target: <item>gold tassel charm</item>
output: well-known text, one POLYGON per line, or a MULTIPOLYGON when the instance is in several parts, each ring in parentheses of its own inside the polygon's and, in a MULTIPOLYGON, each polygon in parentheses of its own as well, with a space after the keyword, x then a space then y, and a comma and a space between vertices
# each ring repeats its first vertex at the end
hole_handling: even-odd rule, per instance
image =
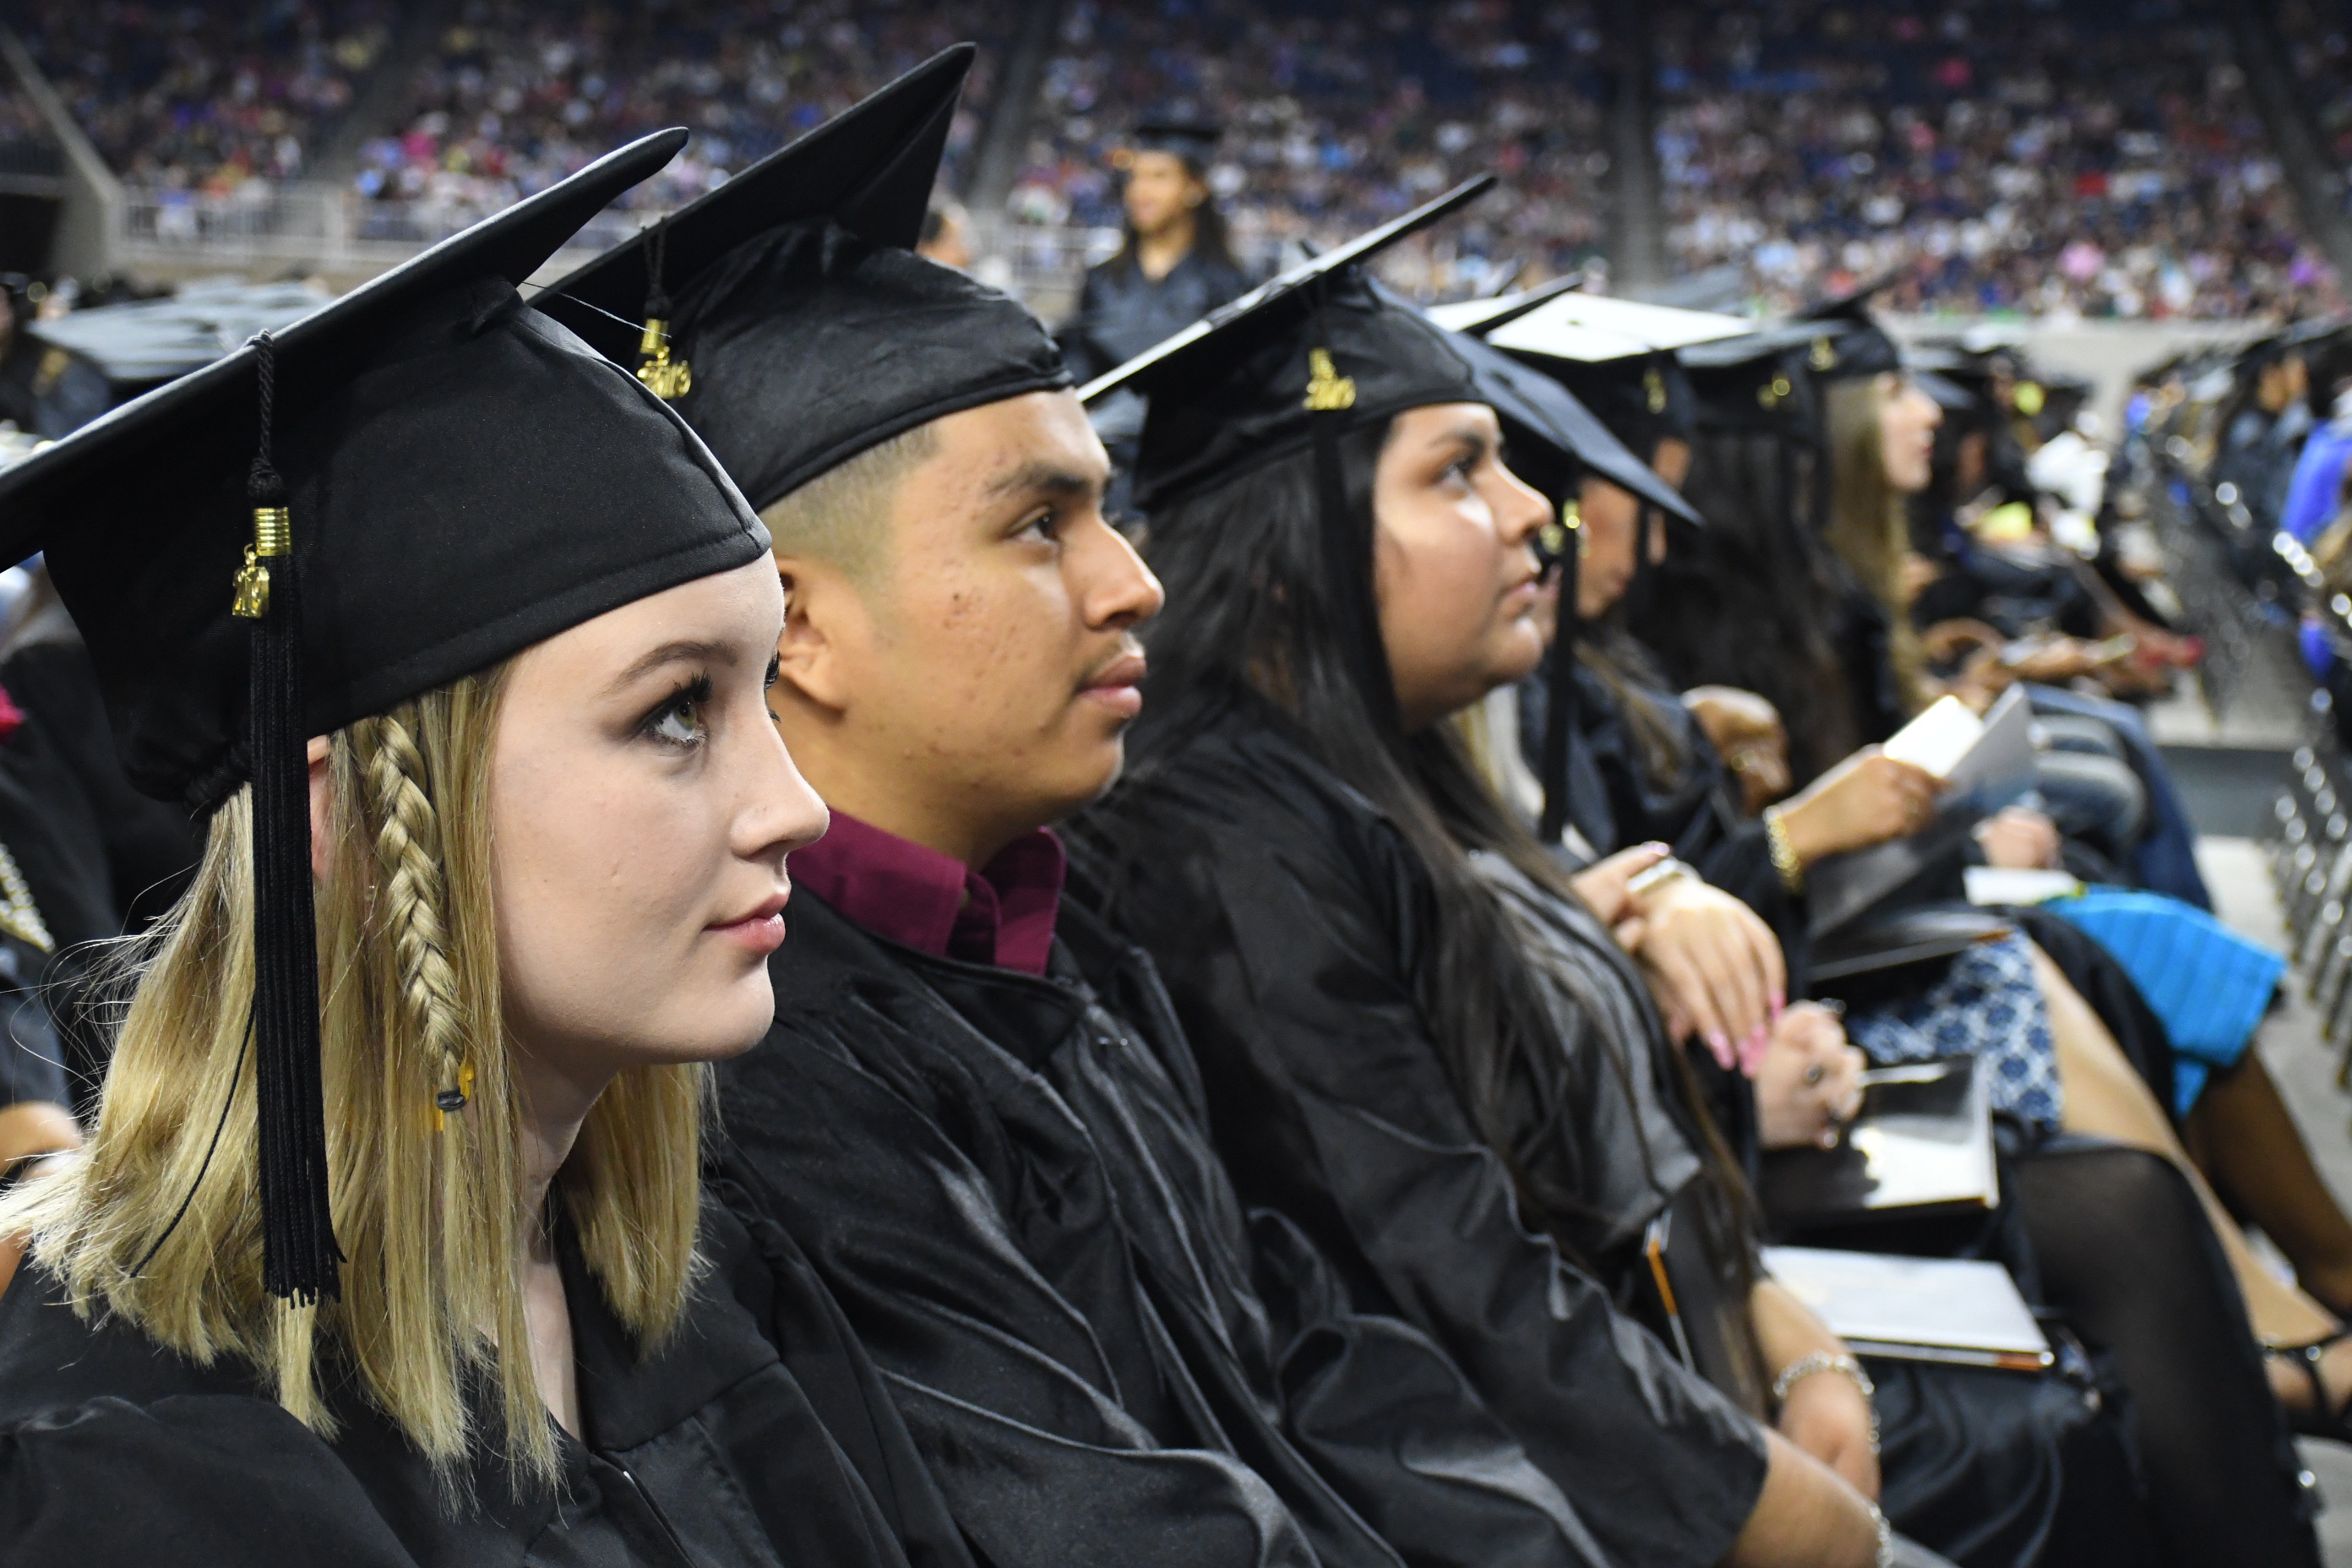
POLYGON ((456 1087, 440 1090, 435 1097, 434 1129, 436 1132, 445 1131, 446 1115, 465 1108, 471 1099, 475 1079, 474 1067, 469 1059, 458 1064, 456 1087))
POLYGON ((1572 497, 1561 502, 1558 518, 1544 524, 1538 534, 1538 549, 1546 559, 1556 561, 1563 558, 1571 537, 1575 539, 1580 561, 1589 553, 1589 546, 1582 532, 1580 500, 1572 497))
POLYGON ((667 321, 650 317, 646 323, 639 348, 641 362, 635 374, 658 397, 669 402, 686 395, 692 386, 691 364, 682 359, 673 361, 670 353, 667 321))
POLYGON ((45 954, 54 952, 55 941, 45 923, 17 864, 5 845, 0 845, 0 932, 5 932, 45 954))
POLYGON ((1353 378, 1339 375, 1329 352, 1322 347, 1309 350, 1310 374, 1304 403, 1308 412, 1336 412, 1351 408, 1356 402, 1357 389, 1353 378))
POLYGON ((257 507, 254 509, 255 541, 245 552, 243 565, 236 576, 232 613, 237 618, 256 620, 265 617, 269 601, 270 577, 268 561, 291 555, 290 515, 285 507, 257 507))

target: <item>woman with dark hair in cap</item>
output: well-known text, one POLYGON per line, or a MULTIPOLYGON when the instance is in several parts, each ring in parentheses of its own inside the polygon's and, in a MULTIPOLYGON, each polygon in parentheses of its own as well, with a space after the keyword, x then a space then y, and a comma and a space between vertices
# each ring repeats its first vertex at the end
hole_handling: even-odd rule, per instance
MULTIPOLYGON (((1764 1356, 1745 1359, 1721 1312, 1755 1286, 1753 1254, 1736 1245, 1675 1279, 1695 1292, 1676 1321, 1636 1289, 1621 1304, 1601 1279, 1627 1281, 1679 1195, 1677 1227, 1738 1237, 1742 1190, 1703 1125, 1688 1121, 1649 991, 1601 916, 1675 926, 1703 889, 1670 874, 1628 888, 1654 852, 1619 859, 1572 883, 1487 793, 1442 721, 1533 661, 1539 574, 1532 542, 1550 511, 1501 461, 1498 389, 1445 333, 1347 269, 1394 226, 1278 280, 1246 309, 1130 368, 1151 404, 1137 472, 1154 565, 1171 590, 1129 780, 1076 829, 1078 863, 1106 911, 1154 953, 1200 1055, 1212 1120, 1245 1202, 1273 1207, 1317 1237, 1364 1306, 1400 1312, 1440 1341, 1614 1555, 1631 1563, 1871 1562, 1914 1551, 1874 1528, 1862 1491, 1877 1486, 1867 1401, 1835 1341, 1791 1300, 1764 1356), (1662 1135, 1660 1169, 1611 1163, 1601 1130, 1623 1119, 1662 1135), (1693 1372, 1664 1339, 1680 1329, 1720 1358, 1728 1394, 1693 1372), (1755 1418, 1776 1379, 1787 1404, 1779 1431, 1755 1418)), ((1738 1037, 1770 1026, 1771 997, 1742 1012, 1733 985, 1719 1001, 1738 1037)), ((1623 460, 1625 481, 1681 504, 1623 460)))
POLYGON ((0 1203, 0 1230, 29 1235, 28 1262, 0 1302, 0 1556, 16 1563, 462 1564, 518 1563, 964 1564, 967 1554, 870 1363, 784 1234, 703 1196, 700 1154, 711 1064, 755 1043, 774 1012, 764 961, 783 937, 784 857, 824 827, 764 710, 782 606, 764 529, 701 444, 645 384, 523 304, 515 288, 593 215, 677 153, 683 131, 629 146, 284 330, 111 415, 0 477, 0 553, 39 545, 93 656, 133 779, 211 817, 194 887, 123 960, 127 997, 88 1152, 0 1203))
MULTIPOLYGON (((2058 1254, 2045 1268, 2023 1254, 2016 1261, 2029 1279, 2039 1272, 2096 1339, 2116 1342, 2131 1375, 2150 1381, 2155 1392, 2142 1402, 2142 1446, 2167 1516, 2211 1531, 2240 1499, 2277 1494, 2269 1456, 2275 1423, 2246 1394, 2255 1383, 2236 1313, 2116 1311, 2116 1297, 2187 1305, 2227 1296, 2223 1269, 2182 1178, 2179 1148, 2149 1126, 2161 1116, 2119 1117, 2098 1106, 2068 1101, 2070 1122, 2137 1146, 2106 1148, 2062 1139, 2015 1169, 2031 1236, 2046 1238, 2058 1254), (2118 1225, 2104 1245, 2081 1232, 2078 1201, 2116 1204, 2118 1225), (2210 1478, 2248 1466, 2251 1480, 2216 1488, 2210 1478), (2128 1230, 2136 1240, 2130 1258, 2116 1255, 2112 1237, 2128 1230), (2165 1171, 2149 1152, 2176 1164, 2165 1171)), ((1637 530, 1613 510, 1587 505, 1582 532, 1587 551, 1577 578, 1588 646, 1580 651, 1579 741, 1569 773, 1571 815, 1598 851, 1654 837, 1732 876, 1734 889, 1751 898, 1761 878, 1739 874, 1765 858, 1767 827, 1741 812, 1721 756, 1632 635, 1622 595, 1634 572, 1637 530)), ((1638 449, 1673 434, 1613 394, 1634 383, 1627 368, 1536 361, 1564 373, 1638 449)), ((1787 1124, 1784 1064, 1768 1060, 1757 1084, 1761 1140, 1767 1146, 1800 1140, 1812 1129, 1787 1124)), ((2108 1104, 2146 1100, 2127 1073, 2084 1071, 2095 1043, 2078 1040, 2066 1082, 2077 1097, 2108 1104)), ((2267 1201, 2290 1186, 2284 1174, 2302 1156, 2272 1136, 2236 1141, 2266 1146, 2273 1170, 2258 1183, 2267 1201)), ((1759 907, 1793 916, 1801 931, 1806 910, 1801 879, 1765 889, 1759 907)), ((2050 1012, 2062 1031, 2080 1035, 2093 1023, 2078 1000, 2056 987, 2050 1012)), ((2310 1400, 2310 1391, 2283 1365, 2272 1381, 2285 1397, 2310 1400)), ((2307 1315, 2286 1322, 2297 1340, 2322 1333, 2326 1319, 2307 1315)), ((2242 1255, 2234 1224, 2215 1210, 2213 1226, 2242 1255)), ((1879 1043, 1880 1021, 1857 1014, 1857 1035, 1879 1043)), ((2247 1282, 2265 1300, 2280 1288, 2267 1279, 2247 1282)), ((2300 1238, 2316 1231, 2300 1221, 2279 1228, 2300 1238)), ((2037 921, 2036 933, 2055 941, 2065 933, 2037 921)), ((2242 1170, 2254 1151, 2246 1146, 2233 1163, 2242 1170)))
POLYGON ((1189 114, 1171 112, 1137 124, 1118 158, 1125 176, 1123 243, 1115 256, 1087 270, 1076 313, 1060 333, 1066 357, 1080 379, 1099 374, 1151 347, 1246 290, 1251 281, 1231 251, 1224 221, 1208 181, 1220 128, 1189 114))

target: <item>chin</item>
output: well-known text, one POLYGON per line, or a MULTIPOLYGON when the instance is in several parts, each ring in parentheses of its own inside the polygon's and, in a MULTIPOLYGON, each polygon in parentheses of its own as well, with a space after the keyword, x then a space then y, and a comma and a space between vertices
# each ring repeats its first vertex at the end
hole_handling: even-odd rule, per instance
POLYGON ((763 964, 736 984, 705 990, 698 998, 689 999, 684 987, 666 1011, 667 1020, 675 1020, 677 1027, 650 1053, 669 1063, 717 1062, 740 1056, 760 1043, 774 1022, 776 1008, 772 984, 763 964))

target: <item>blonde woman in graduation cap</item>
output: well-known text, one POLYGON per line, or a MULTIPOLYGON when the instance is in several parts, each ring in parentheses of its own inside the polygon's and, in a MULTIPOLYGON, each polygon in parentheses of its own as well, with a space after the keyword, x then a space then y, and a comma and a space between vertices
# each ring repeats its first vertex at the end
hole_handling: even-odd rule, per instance
POLYGON ((683 131, 639 142, 217 364, 128 405, 0 477, 0 553, 40 550, 89 644, 131 777, 210 823, 204 863, 182 904, 125 955, 114 1054, 86 1156, 9 1198, 0 1228, 29 1234, 28 1261, 0 1303, 0 1559, 10 1563, 454 1564, 527 1563, 960 1564, 969 1561, 870 1366, 785 1237, 702 1198, 698 1152, 710 1064, 758 1041, 774 1010, 764 960, 783 939, 787 854, 824 826, 765 711, 782 606, 766 531, 698 440, 650 388, 523 304, 516 288, 590 216, 670 159, 683 131))

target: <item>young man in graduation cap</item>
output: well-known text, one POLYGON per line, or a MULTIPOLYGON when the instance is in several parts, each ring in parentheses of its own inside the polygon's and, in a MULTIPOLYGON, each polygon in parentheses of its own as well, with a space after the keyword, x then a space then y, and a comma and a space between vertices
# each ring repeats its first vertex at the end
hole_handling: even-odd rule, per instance
MULTIPOLYGON (((1143 671, 1133 631, 1158 608, 1159 587, 1098 510, 1106 464, 1044 330, 1014 303, 908 255, 962 61, 938 61, 541 299, 542 308, 592 326, 665 292, 646 373, 684 363, 692 386, 677 402, 769 520, 792 602, 774 704, 794 754, 835 809, 829 838, 797 856, 793 939, 775 963, 778 1027, 725 1078, 730 1168, 799 1238, 882 1363, 964 1529, 992 1562, 1575 1563, 1603 1559, 1565 1477, 1540 1469, 1430 1338, 1372 1307, 1289 1220, 1245 1214, 1209 1139, 1192 1052, 1148 962, 1062 896, 1063 851, 1045 827, 1097 796, 1115 777, 1143 671), (776 395, 783 384, 846 388, 847 408, 776 395)), ((1577 1321, 1605 1361, 1632 1331, 1590 1295, 1577 1321)), ((1570 1400, 1557 1418, 1613 1444, 1607 1409, 1570 1400)))
POLYGON ((1440 1348, 1400 1321, 1360 1312, 1296 1228, 1246 1218, 1208 1140, 1189 1048, 1147 962, 1062 899, 1063 849, 1046 827, 1110 784, 1144 670, 1132 629, 1158 608, 1159 587, 1098 508, 1108 466, 1049 335, 1019 304, 910 252, 970 50, 954 50, 541 297, 542 309, 587 324, 638 308, 659 269, 667 364, 689 366, 692 389, 676 402, 769 520, 791 605, 772 704, 788 742, 835 813, 827 838, 795 856, 792 939, 775 963, 777 1028, 724 1079, 730 1171, 799 1238, 879 1359, 964 1531, 992 1563, 1592 1564, 1606 1561, 1570 1503, 1491 1416, 1440 1348))

